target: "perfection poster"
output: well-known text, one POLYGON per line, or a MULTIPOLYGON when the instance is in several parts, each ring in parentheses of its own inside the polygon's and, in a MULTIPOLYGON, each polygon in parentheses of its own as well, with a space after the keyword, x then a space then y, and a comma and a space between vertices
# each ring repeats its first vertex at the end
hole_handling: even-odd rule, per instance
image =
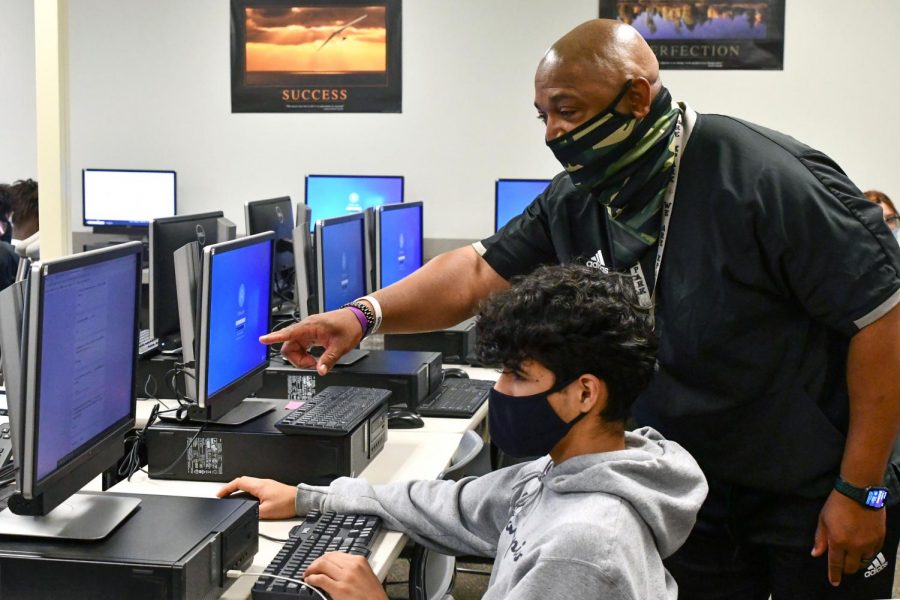
POLYGON ((688 2, 667 0, 639 1, 600 0, 600 16, 619 20, 636 28, 651 46, 663 69, 708 69, 781 70, 783 66, 785 0, 751 1, 726 0, 715 2, 688 2))
POLYGON ((367 2, 349 2, 338 0, 231 0, 231 18, 232 112, 402 112, 401 32, 401 0, 378 0, 367 2))

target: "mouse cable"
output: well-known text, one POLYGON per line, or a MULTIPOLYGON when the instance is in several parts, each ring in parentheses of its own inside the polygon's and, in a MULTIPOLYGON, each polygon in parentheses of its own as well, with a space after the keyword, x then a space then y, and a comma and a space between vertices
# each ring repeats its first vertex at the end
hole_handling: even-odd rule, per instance
POLYGON ((265 573, 260 572, 256 573, 250 572, 244 572, 237 570, 228 570, 225 574, 227 578, 234 579, 246 576, 253 576, 270 578, 283 580, 298 584, 312 591, 324 600, 329 600, 321 591, 299 579, 292 578, 284 576, 265 573))
POLYGON ((124 441, 125 447, 125 452, 117 470, 117 475, 120 479, 125 479, 130 480, 134 473, 140 469, 140 450, 145 442, 147 429, 154 423, 159 413, 160 404, 158 402, 152 409, 149 418, 142 429, 134 431, 126 437, 124 441))

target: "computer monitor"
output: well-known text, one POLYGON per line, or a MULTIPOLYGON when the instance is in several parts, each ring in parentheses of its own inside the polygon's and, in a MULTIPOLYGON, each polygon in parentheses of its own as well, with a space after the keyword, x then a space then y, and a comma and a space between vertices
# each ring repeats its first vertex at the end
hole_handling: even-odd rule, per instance
POLYGON ((280 197, 264 200, 253 201, 245 203, 245 222, 247 234, 251 235, 271 231, 275 233, 274 273, 271 303, 273 307, 280 307, 294 302, 294 256, 292 234, 295 225, 291 197, 280 197))
POLYGON ((151 220, 149 230, 149 318, 151 335, 158 339, 162 350, 173 350, 180 347, 178 309, 173 254, 179 248, 192 241, 197 241, 203 246, 217 243, 219 222, 223 215, 221 211, 189 215, 151 220))
POLYGON ((9 498, 9 511, 0 512, 0 531, 5 534, 99 540, 138 507, 139 499, 100 494, 74 494, 83 486, 117 462, 124 454, 124 435, 135 427, 134 381, 137 356, 139 293, 141 277, 141 244, 133 242, 33 265, 27 284, 23 319, 24 389, 20 390, 25 403, 9 405, 15 410, 23 406, 24 415, 17 415, 16 447, 20 449, 18 491, 9 498), (65 501, 66 510, 53 511, 65 501))
POLYGON ((495 232, 500 230, 508 221, 522 213, 529 204, 542 192, 546 189, 551 181, 544 179, 497 179, 495 189, 495 232))
POLYGON ((306 204, 311 210, 310 228, 318 221, 348 214, 362 213, 365 209, 386 204, 403 203, 404 181, 403 176, 362 176, 340 175, 307 175, 305 183, 306 204))
POLYGON ((369 280, 370 264, 369 247, 364 215, 358 213, 351 215, 322 220, 316 222, 315 235, 318 307, 320 313, 336 309, 370 292, 369 280))
POLYGON ((145 233, 150 220, 176 215, 176 172, 167 170, 82 169, 83 225, 93 227, 95 231, 112 232, 119 230, 128 233, 135 231, 145 233))
POLYGON ((262 374, 268 365, 268 346, 259 342, 259 337, 269 332, 271 313, 269 306, 272 285, 274 233, 268 232, 205 247, 202 254, 199 305, 199 328, 197 362, 197 410, 188 411, 192 419, 214 421, 224 424, 239 424, 273 409, 274 405, 257 402, 243 403, 244 399, 262 387, 262 374))
POLYGON ((375 255, 375 289, 386 287, 405 277, 422 266, 423 222, 423 207, 421 201, 401 204, 380 206, 375 209, 375 223, 374 227, 375 241, 374 245, 375 255))

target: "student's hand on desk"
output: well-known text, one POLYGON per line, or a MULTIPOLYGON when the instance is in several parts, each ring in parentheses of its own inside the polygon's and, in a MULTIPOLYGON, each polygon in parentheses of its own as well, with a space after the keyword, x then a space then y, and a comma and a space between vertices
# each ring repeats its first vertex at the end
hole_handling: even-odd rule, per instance
POLYGON ((339 552, 330 552, 315 560, 306 570, 304 574, 304 582, 326 591, 333 600, 388 600, 381 583, 375 575, 366 558, 339 552))
POLYGON ((316 368, 320 375, 325 375, 332 368, 339 358, 358 345, 362 337, 362 329, 359 321, 353 312, 347 309, 340 309, 312 316, 302 321, 260 337, 260 342, 266 344, 283 343, 281 351, 282 356, 297 368, 316 368), (314 346, 323 346, 324 351, 318 361, 307 350, 314 346))
POLYGON ((224 498, 236 492, 243 491, 255 496, 259 500, 260 519, 283 519, 296 517, 295 502, 297 491, 296 487, 288 485, 269 479, 261 479, 250 477, 239 477, 228 483, 217 492, 218 498, 224 498))

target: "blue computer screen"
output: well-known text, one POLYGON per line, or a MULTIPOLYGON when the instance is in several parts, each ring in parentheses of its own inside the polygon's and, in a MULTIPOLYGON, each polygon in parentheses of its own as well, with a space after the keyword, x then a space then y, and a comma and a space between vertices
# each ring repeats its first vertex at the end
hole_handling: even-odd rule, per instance
POLYGON ((364 222, 361 218, 328 224, 322 227, 322 273, 324 310, 333 310, 366 294, 365 275, 365 249, 364 222))
POLYGON ((314 231, 315 221, 362 212, 366 209, 382 205, 399 203, 403 201, 403 178, 399 176, 366 177, 309 175, 306 180, 306 204, 311 210, 310 230, 314 231))
POLYGON ((413 204, 400 209, 382 211, 380 217, 380 245, 379 249, 380 275, 379 288, 388 286, 412 273, 422 265, 422 209, 420 205, 413 204))
POLYGON ((499 179, 496 185, 495 212, 495 231, 499 231, 506 223, 523 212, 526 207, 548 186, 550 180, 507 180, 499 179))
POLYGON ((132 382, 133 360, 136 345, 133 332, 123 331, 123 325, 134 323, 137 261, 134 254, 78 268, 47 274, 43 282, 39 368, 38 426, 37 435, 37 481, 42 480, 79 453, 81 447, 131 413, 134 397, 132 382))
POLYGON ((270 282, 272 251, 271 240, 265 241, 212 254, 210 291, 207 386, 207 399, 226 386, 249 373, 267 360, 267 347, 257 339, 268 332, 270 282))

